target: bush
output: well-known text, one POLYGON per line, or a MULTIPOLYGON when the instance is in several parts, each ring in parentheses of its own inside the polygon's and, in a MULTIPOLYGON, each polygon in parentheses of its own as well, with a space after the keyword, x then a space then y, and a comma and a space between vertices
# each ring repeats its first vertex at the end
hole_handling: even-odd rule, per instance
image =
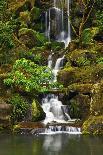
POLYGON ((12 70, 11 73, 8 74, 8 78, 4 80, 4 83, 8 85, 9 86, 13 86, 17 88, 19 88, 19 90, 22 90, 28 92, 34 92, 36 93, 44 91, 50 89, 50 82, 49 82, 52 78, 52 73, 50 69, 48 67, 44 66, 40 66, 29 60, 26 60, 24 57, 23 59, 17 60, 14 65, 12 70))
POLYGON ((19 94, 15 94, 14 97, 13 95, 9 101, 9 103, 13 105, 14 106, 13 111, 11 115, 11 117, 14 123, 15 122, 20 121, 24 119, 25 118, 27 113, 27 109, 29 108, 28 102, 21 96, 19 94))

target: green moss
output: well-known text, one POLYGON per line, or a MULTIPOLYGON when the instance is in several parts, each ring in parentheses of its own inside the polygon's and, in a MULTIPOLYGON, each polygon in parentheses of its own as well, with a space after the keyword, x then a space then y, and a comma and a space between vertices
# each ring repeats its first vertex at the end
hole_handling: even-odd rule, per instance
POLYGON ((92 100, 90 106, 91 114, 97 116, 103 114, 103 79, 100 83, 94 84, 92 91, 92 100))
POLYGON ((23 23, 27 25, 29 23, 30 19, 30 15, 29 11, 23 11, 25 12, 20 12, 20 20, 23 26, 23 23))
POLYGON ((69 67, 62 70, 58 73, 58 81, 66 86, 67 86, 74 83, 79 83, 84 84, 88 83, 90 84, 100 81, 103 77, 103 65, 101 64, 96 64, 98 65, 85 66, 80 68, 78 67, 69 67))
POLYGON ((79 93, 71 99, 69 104, 70 114, 71 118, 81 118, 79 119, 84 120, 88 117, 90 110, 89 111, 90 108, 90 97, 88 95, 80 94, 79 93))
POLYGON ((41 13, 40 9, 36 7, 33 7, 31 10, 30 15, 30 19, 32 23, 33 21, 38 19, 40 17, 40 13, 41 13))
POLYGON ((83 134, 88 134, 99 135, 103 134, 103 115, 99 116, 91 116, 88 118, 89 119, 84 122, 82 130, 83 130, 83 134))
POLYGON ((47 40, 45 36, 41 33, 39 33, 31 29, 25 28, 23 28, 19 30, 19 40, 24 43, 27 47, 31 49, 32 48, 35 46, 42 46, 47 40))
POLYGON ((33 122, 38 121, 45 119, 45 114, 42 108, 39 103, 35 100, 33 100, 32 105, 32 121, 35 121, 33 122))
POLYGON ((92 93, 93 85, 94 84, 83 84, 75 83, 73 84, 68 86, 68 87, 67 91, 70 92, 70 91, 73 92, 86 93, 84 94, 92 93))
POLYGON ((71 65, 74 66, 78 66, 79 67, 84 66, 88 66, 92 64, 95 64, 96 62, 97 56, 98 58, 98 53, 94 50, 90 49, 84 50, 86 49, 76 49, 66 55, 68 61, 70 61, 71 65))

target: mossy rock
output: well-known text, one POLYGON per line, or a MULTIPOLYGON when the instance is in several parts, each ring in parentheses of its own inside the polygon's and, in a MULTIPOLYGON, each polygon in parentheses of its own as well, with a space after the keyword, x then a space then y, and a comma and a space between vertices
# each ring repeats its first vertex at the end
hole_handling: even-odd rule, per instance
POLYGON ((32 48, 35 46, 39 46, 43 45, 46 41, 46 39, 44 35, 35 31, 31 29, 25 28, 23 28, 19 30, 19 40, 29 48, 31 49, 32 48))
POLYGON ((8 9, 12 12, 16 14, 18 17, 19 15, 19 13, 25 11, 30 10, 32 6, 35 1, 33 3, 33 0, 8 0, 8 9))
POLYGON ((68 86, 67 90, 68 94, 70 92, 76 92, 84 94, 92 94, 93 84, 83 84, 75 83, 73 84, 68 86))
POLYGON ((31 10, 30 15, 30 19, 32 23, 33 21, 39 19, 41 12, 39 8, 35 7, 34 6, 31 10))
POLYGON ((6 104, 5 101, 0 99, 0 126, 3 127, 10 127, 11 125, 11 115, 13 108, 14 107, 10 104, 6 104))
POLYGON ((92 98, 91 102, 90 107, 91 114, 97 116, 103 114, 103 79, 100 83, 94 84, 92 91, 92 98))
POLYGON ((25 24, 27 28, 27 25, 30 21, 30 15, 29 11, 23 11, 25 12, 20 12, 20 18, 19 16, 21 23, 21 25, 25 24))
POLYGON ((86 83, 90 84, 100 81, 103 77, 103 64, 96 64, 98 65, 85 66, 80 68, 78 67, 71 67, 65 68, 59 72, 58 73, 58 82, 62 83, 63 85, 67 87, 68 86, 71 84, 75 83, 86 84, 86 83))
POLYGON ((81 49, 76 49, 66 55, 68 61, 70 61, 71 65, 72 66, 76 67, 87 66, 93 64, 97 63, 96 62, 97 56, 98 58, 98 53, 96 51, 90 50, 86 49, 88 50, 83 49, 85 50, 81 49))
POLYGON ((77 95, 73 97, 70 101, 69 106, 70 111, 69 111, 71 118, 81 118, 79 119, 84 120, 89 116, 90 110, 90 97, 87 95, 81 94, 77 94, 77 95))
POLYGON ((39 101, 33 100, 32 105, 32 121, 37 122, 35 121, 40 121, 46 118, 44 117, 46 116, 42 108, 38 102, 39 101))
POLYGON ((101 116, 91 116, 88 118, 89 119, 85 121, 82 128, 83 132, 83 134, 87 134, 98 135, 103 135, 103 115, 99 115, 101 116))

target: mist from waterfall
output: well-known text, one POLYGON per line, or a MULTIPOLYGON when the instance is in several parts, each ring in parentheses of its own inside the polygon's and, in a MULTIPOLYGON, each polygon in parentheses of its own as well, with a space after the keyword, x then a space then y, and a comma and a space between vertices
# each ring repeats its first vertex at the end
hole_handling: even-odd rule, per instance
POLYGON ((52 39, 53 39, 59 42, 64 42, 66 48, 71 40, 70 23, 70 18, 69 20, 70 12, 70 0, 54 0, 53 5, 45 14, 45 34, 49 41, 52 39))

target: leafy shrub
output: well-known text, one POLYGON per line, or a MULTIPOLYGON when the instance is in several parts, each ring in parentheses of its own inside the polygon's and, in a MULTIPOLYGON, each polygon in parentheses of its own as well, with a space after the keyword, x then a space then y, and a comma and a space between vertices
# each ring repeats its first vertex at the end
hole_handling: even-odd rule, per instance
POLYGON ((99 64, 103 64, 103 57, 99 57, 101 58, 98 58, 96 62, 99 64))
POLYGON ((18 94, 15 94, 15 95, 11 97, 10 102, 9 100, 10 104, 12 104, 14 106, 13 111, 11 116, 13 121, 13 122, 20 121, 24 119, 27 113, 27 108, 28 110, 29 106, 27 102, 23 97, 18 94))
POLYGON ((48 67, 44 66, 40 66, 29 60, 27 60, 24 58, 21 59, 16 61, 11 72, 11 73, 8 74, 8 78, 4 80, 4 83, 10 86, 19 87, 19 89, 24 90, 22 91, 30 92, 32 91, 37 93, 43 91, 48 90, 50 87, 49 81, 52 80, 52 73, 50 69, 48 67))
POLYGON ((103 11, 99 10, 96 14, 96 18, 97 26, 101 29, 99 30, 103 30, 103 11))

